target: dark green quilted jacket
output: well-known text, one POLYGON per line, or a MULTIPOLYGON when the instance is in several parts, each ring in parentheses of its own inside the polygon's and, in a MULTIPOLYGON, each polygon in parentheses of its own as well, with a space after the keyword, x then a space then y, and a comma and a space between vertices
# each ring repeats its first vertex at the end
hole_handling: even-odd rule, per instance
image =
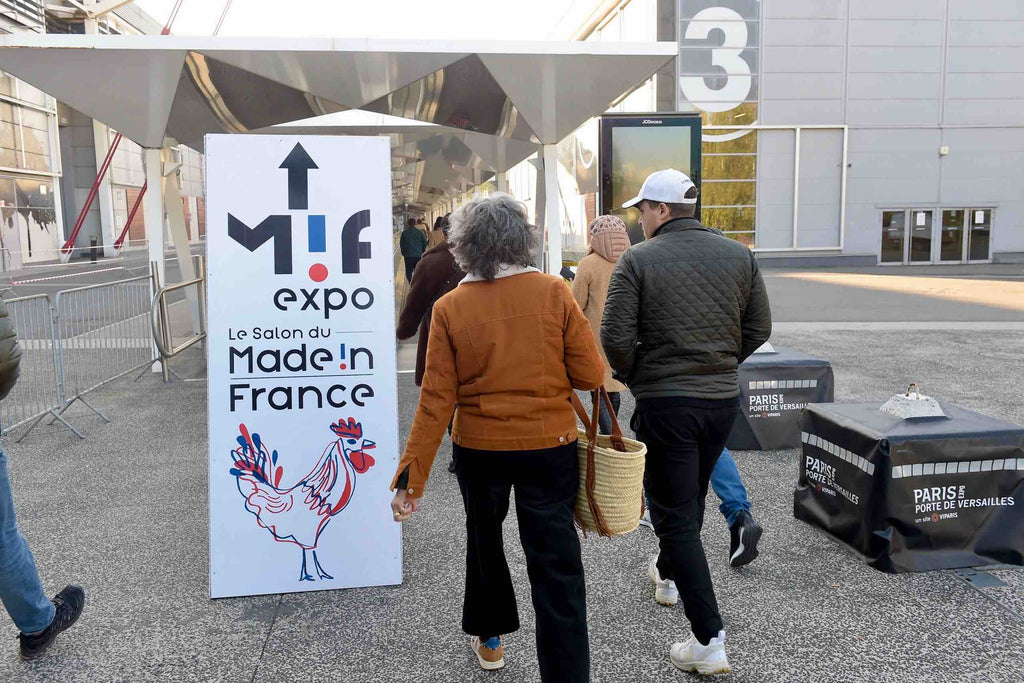
POLYGON ((0 298, 0 400, 6 398, 15 385, 19 377, 22 354, 22 350, 18 343, 16 331, 7 309, 6 303, 0 298))
POLYGON ((739 395, 736 367, 771 336, 771 315, 767 293, 754 255, 747 247, 692 219, 677 219, 664 224, 651 239, 628 249, 620 258, 612 275, 601 327, 601 340, 614 377, 624 382, 638 399, 680 396, 705 399, 728 399, 739 395))

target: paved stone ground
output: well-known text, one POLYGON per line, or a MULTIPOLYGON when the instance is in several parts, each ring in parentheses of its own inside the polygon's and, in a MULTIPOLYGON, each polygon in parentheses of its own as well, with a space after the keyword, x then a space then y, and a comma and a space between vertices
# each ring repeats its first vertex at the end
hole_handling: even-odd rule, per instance
MULTIPOLYGON (((538 681, 528 581, 513 514, 506 524, 506 545, 520 604, 523 629, 507 638, 508 667, 496 675, 479 671, 459 629, 465 545, 464 518, 454 478, 444 470, 451 448, 442 447, 421 514, 404 528, 404 582, 403 586, 217 600, 208 599, 206 385, 202 382, 160 383, 157 375, 136 382, 121 381, 94 394, 95 404, 115 420, 108 425, 75 407, 74 422, 89 434, 83 443, 58 428, 41 428, 20 444, 5 436, 19 518, 50 593, 72 580, 86 587, 89 602, 80 623, 61 637, 48 657, 31 665, 18 661, 12 624, 0 617, 0 632, 9 644, 0 649, 0 680, 23 681, 538 681)), ((840 543, 792 517, 792 491, 797 477, 797 450, 735 453, 765 533, 760 559, 741 571, 727 567, 728 530, 711 505, 704 537, 728 635, 728 649, 734 672, 723 681, 963 681, 992 683, 1024 680, 1024 572, 1011 568, 992 571, 1006 586, 979 590, 948 572, 893 576, 870 570, 840 543)), ((970 409, 1024 424, 1024 339, 1019 332, 964 326, 960 329, 935 331, 781 329, 772 342, 830 358, 836 370, 836 401, 882 400, 914 380, 928 393, 970 409)), ((668 664, 668 647, 688 633, 682 609, 657 606, 645 570, 656 543, 652 533, 643 528, 621 539, 584 539, 594 682, 688 680, 668 664)), ((407 434, 417 395, 409 373, 399 378, 402 438, 407 434)), ((195 351, 180 363, 184 378, 201 375, 201 359, 195 351)), ((627 422, 633 405, 626 396, 622 417, 627 422)))
MULTIPOLYGON (((80 412, 77 422, 90 436, 82 443, 63 431, 40 430, 18 445, 5 438, 21 525, 36 554, 45 585, 53 592, 70 579, 85 585, 90 599, 81 623, 61 637, 51 656, 32 665, 19 662, 13 639, 0 655, 1 680, 124 681, 148 680, 301 681, 533 681, 538 679, 528 584, 513 515, 506 525, 506 544, 520 600, 523 629, 508 638, 508 667, 500 674, 478 672, 459 629, 464 556, 464 519, 453 478, 443 468, 451 452, 446 445, 439 456, 422 514, 405 528, 405 582, 403 586, 210 601, 207 582, 205 383, 184 382, 163 386, 154 376, 134 384, 126 380, 96 394, 96 403, 116 419, 108 426, 80 412)), ((735 455, 766 533, 760 558, 743 571, 727 567, 727 529, 712 507, 704 535, 728 634, 735 681, 1020 681, 1024 647, 1024 575, 1014 568, 994 572, 1007 587, 978 590, 948 572, 891 576, 867 568, 842 545, 792 517, 792 490, 796 477, 796 451, 740 452, 735 455)), ((1023 339, 1015 332, 902 333, 863 331, 779 334, 774 341, 834 360, 838 400, 881 400, 910 379, 946 401, 1024 423, 1021 399, 1023 339)), ((656 543, 652 533, 642 528, 624 539, 585 539, 594 681, 668 681, 685 679, 668 664, 667 648, 687 632, 681 609, 656 606, 644 569, 656 543)), ((415 404, 416 391, 407 373, 400 381, 403 438, 415 404)), ((195 375, 194 358, 181 370, 184 376, 195 375)), ((7 621, 3 628, 12 639, 16 631, 7 621)))

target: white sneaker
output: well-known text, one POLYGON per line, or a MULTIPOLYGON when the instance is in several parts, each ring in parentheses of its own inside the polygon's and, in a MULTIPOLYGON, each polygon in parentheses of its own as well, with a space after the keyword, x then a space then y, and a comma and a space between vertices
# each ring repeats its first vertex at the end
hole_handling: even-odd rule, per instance
POLYGON ((653 525, 651 521, 649 508, 645 508, 645 510, 639 522, 640 524, 649 528, 653 530, 654 529, 653 525))
POLYGON ((691 634, 688 640, 682 643, 676 643, 671 647, 670 654, 671 663, 681 670, 706 675, 729 673, 731 671, 724 648, 725 631, 721 630, 707 645, 703 645, 691 634))
POLYGON ((674 606, 679 601, 679 594, 675 582, 671 580, 663 580, 656 565, 658 557, 656 554, 650 562, 648 569, 648 575, 651 580, 656 585, 655 597, 655 601, 661 605, 670 606, 674 606))

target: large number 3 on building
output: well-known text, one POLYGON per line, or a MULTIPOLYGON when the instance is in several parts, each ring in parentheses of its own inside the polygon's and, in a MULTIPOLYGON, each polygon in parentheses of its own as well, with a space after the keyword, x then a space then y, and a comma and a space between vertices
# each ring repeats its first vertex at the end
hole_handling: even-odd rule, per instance
POLYGON ((713 30, 721 30, 725 36, 722 45, 711 50, 712 65, 722 69, 726 78, 726 86, 716 90, 708 87, 703 76, 680 76, 680 87, 686 99, 706 112, 724 112, 738 107, 749 95, 752 82, 750 65, 740 55, 747 46, 748 32, 744 18, 734 10, 724 7, 711 7, 698 12, 689 23, 684 34, 684 40, 707 40, 713 30))

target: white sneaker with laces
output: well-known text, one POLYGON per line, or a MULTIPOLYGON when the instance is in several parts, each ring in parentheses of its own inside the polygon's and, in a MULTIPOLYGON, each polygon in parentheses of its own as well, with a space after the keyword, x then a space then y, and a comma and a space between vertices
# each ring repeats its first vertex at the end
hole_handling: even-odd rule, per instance
POLYGON ((671 647, 670 656, 672 664, 683 671, 694 672, 704 675, 723 674, 731 671, 724 649, 725 631, 721 630, 707 645, 703 645, 691 634, 688 640, 682 643, 676 643, 671 647))
POLYGON ((650 516, 650 512, 649 508, 645 508, 645 510, 639 522, 640 524, 649 528, 653 530, 653 525, 650 516))
POLYGON ((675 582, 667 579, 663 580, 657 567, 657 562, 658 556, 655 554, 650 563, 648 569, 648 575, 651 580, 656 586, 655 597, 655 601, 660 604, 667 606, 674 606, 679 601, 679 594, 675 582))

